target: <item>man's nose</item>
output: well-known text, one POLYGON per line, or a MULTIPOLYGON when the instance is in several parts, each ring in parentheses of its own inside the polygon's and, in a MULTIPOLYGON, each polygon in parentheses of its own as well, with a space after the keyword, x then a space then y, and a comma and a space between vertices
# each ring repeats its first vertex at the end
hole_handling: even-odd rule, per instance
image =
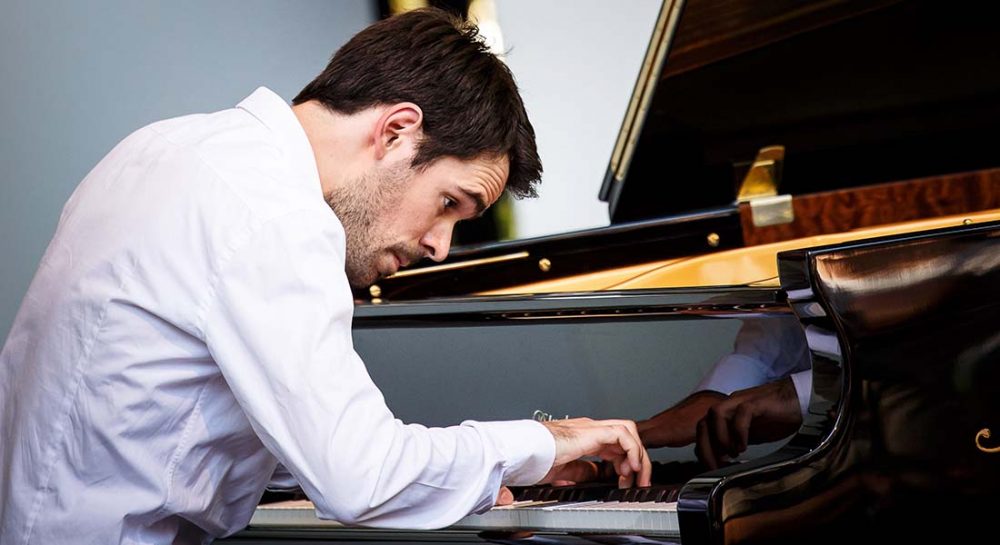
POLYGON ((428 252, 428 257, 437 262, 443 261, 447 256, 450 249, 453 226, 452 224, 442 224, 434 227, 423 237, 422 244, 428 252))

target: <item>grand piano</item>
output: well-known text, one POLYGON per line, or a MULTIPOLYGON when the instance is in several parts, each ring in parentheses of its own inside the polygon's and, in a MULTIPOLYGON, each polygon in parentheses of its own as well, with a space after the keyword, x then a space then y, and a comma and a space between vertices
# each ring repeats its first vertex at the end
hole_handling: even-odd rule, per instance
POLYGON ((605 483, 516 489, 516 503, 467 517, 446 530, 418 531, 354 528, 316 519, 306 497, 272 495, 258 508, 248 528, 225 541, 234 543, 421 542, 574 543, 838 543, 865 538, 898 542, 950 541, 972 526, 986 527, 1000 503, 1000 383, 1000 156, 988 139, 1000 120, 1000 50, 994 47, 989 17, 970 8, 959 12, 922 2, 665 1, 602 190, 613 224, 607 228, 538 239, 461 247, 444 264, 417 266, 358 295, 354 341, 394 411, 404 419, 442 426, 465 418, 498 419, 530 417, 536 408, 557 415, 643 418, 679 399, 710 362, 724 353, 739 323, 754 319, 800 330, 810 352, 814 388, 804 423, 794 435, 710 472, 687 451, 660 456, 651 489, 619 490, 605 483), (699 192, 671 190, 680 183, 696 186, 699 192))

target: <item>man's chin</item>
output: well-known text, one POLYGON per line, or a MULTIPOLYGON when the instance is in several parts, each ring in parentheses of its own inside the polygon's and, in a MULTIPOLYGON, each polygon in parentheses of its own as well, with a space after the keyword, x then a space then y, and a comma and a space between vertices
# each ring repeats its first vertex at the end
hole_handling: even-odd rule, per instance
POLYGON ((359 274, 352 274, 348 271, 348 280, 352 288, 364 290, 385 276, 376 271, 366 271, 365 273, 359 274))
POLYGON ((352 287, 356 289, 365 289, 369 287, 373 284, 395 273, 399 262, 391 253, 388 259, 389 263, 381 263, 377 262, 370 267, 366 267, 361 271, 348 267, 347 271, 348 280, 352 287))

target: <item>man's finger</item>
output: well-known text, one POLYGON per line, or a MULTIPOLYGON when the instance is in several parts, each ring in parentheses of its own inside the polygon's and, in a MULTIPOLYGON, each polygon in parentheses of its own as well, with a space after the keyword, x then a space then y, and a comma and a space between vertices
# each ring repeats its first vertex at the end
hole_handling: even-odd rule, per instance
POLYGON ((507 486, 502 486, 499 491, 496 500, 495 505, 508 505, 512 504, 514 500, 514 496, 511 490, 507 486))
POLYGON ((617 464, 618 472, 619 475, 625 477, 632 476, 633 472, 630 466, 630 462, 626 457, 622 457, 617 464))
POLYGON ((636 485, 642 487, 651 486, 651 482, 652 466, 651 461, 648 455, 648 452, 644 451, 642 461, 643 465, 641 470, 636 477, 636 485))
POLYGON ((633 421, 622 421, 620 425, 625 430, 625 435, 621 443, 622 447, 628 453, 631 466, 632 484, 638 486, 649 486, 651 483, 651 478, 652 466, 647 452, 638 434, 638 431, 633 421))
POLYGON ((626 426, 620 424, 615 426, 614 430, 618 438, 618 443, 625 453, 627 457, 630 468, 630 474, 642 472, 642 458, 645 454, 645 450, 635 432, 626 426))

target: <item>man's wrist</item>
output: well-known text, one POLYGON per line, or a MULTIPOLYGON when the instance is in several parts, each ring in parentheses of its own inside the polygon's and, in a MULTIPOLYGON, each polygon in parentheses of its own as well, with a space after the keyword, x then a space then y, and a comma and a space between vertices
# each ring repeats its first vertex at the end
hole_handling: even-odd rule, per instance
POLYGON ((502 484, 514 486, 532 485, 542 479, 552 467, 555 457, 556 442, 551 432, 538 422, 531 420, 521 420, 519 421, 496 421, 488 422, 466 421, 461 425, 477 428, 486 433, 498 450, 502 453, 504 460, 504 470, 502 484))

